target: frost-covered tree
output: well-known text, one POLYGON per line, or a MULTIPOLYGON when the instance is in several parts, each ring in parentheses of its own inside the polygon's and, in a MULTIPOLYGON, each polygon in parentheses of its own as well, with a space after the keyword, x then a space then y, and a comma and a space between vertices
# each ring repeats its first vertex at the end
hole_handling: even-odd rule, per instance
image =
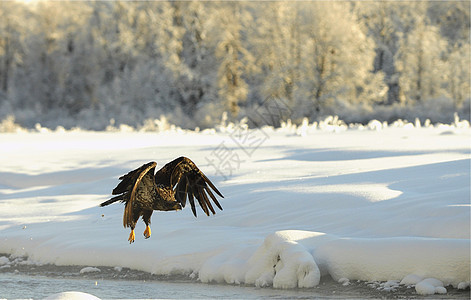
POLYGON ((217 98, 216 73, 217 68, 216 64, 214 40, 214 27, 217 26, 214 15, 216 12, 214 5, 209 3, 205 4, 198 1, 193 1, 189 2, 180 2, 175 5, 175 25, 182 30, 182 50, 180 56, 183 63, 183 68, 175 84, 178 88, 178 96, 185 112, 189 114, 193 114, 198 110, 203 108, 205 103, 213 101, 217 98))
POLYGON ((284 1, 277 1, 275 2, 259 3, 255 4, 255 8, 256 14, 253 32, 249 39, 256 64, 259 68, 258 73, 260 76, 260 95, 262 99, 273 97, 286 99, 289 104, 294 106, 294 94, 299 84, 301 61, 301 47, 303 43, 301 35, 301 17, 299 14, 299 3, 284 1))
POLYGON ((430 21, 430 24, 434 25, 440 28, 440 33, 449 43, 452 47, 457 43, 464 41, 468 41, 469 44, 471 17, 470 19, 471 7, 471 3, 468 1, 429 1, 427 7, 427 17, 430 21))
POLYGON ((379 1, 375 2, 355 2, 355 12, 358 17, 359 22, 366 28, 368 36, 376 42, 375 57, 373 64, 373 73, 382 72, 384 75, 384 81, 388 88, 387 98, 385 104, 392 104, 399 101, 399 74, 396 68, 395 62, 399 46, 399 42, 405 27, 403 18, 409 8, 406 3, 402 2, 384 1, 379 1))
POLYGON ((457 45, 453 48, 448 60, 445 80, 447 83, 447 89, 452 100, 456 111, 462 108, 464 102, 470 99, 471 95, 471 78, 470 73, 471 59, 470 42, 457 45))
POLYGON ((400 86, 403 97, 402 101, 415 102, 421 102, 431 98, 446 96, 446 91, 444 88, 445 55, 447 47, 447 43, 440 34, 437 27, 429 24, 426 18, 426 8, 424 3, 417 3, 415 8, 416 16, 416 22, 414 28, 401 40, 401 44, 398 55, 397 68, 401 74, 400 79, 400 86))
POLYGON ((28 24, 30 34, 25 37, 24 57, 23 61, 24 67, 19 70, 16 74, 14 95, 19 106, 26 109, 30 109, 38 113, 45 113, 50 109, 59 106, 61 101, 60 96, 61 88, 59 70, 63 67, 58 63, 58 59, 62 59, 60 44, 64 32, 61 29, 60 7, 50 3, 42 2, 38 4, 35 13, 36 17, 28 24), (48 13, 44 13, 47 9, 48 13))
POLYGON ((80 38, 82 32, 84 16, 88 13, 87 6, 71 2, 65 2, 58 4, 47 2, 40 2, 29 12, 31 20, 25 24, 28 34, 25 34, 22 40, 23 52, 21 62, 15 70, 8 99, 19 109, 58 119, 58 114, 73 115, 88 105, 93 98, 91 95, 94 83, 94 76, 88 67, 93 63, 90 59, 89 53, 84 53, 88 48, 87 41, 80 38))
MULTIPOLYGON (((158 107, 162 105, 162 99, 169 99, 171 93, 165 84, 172 79, 173 73, 178 66, 179 58, 176 53, 181 49, 178 37, 173 36, 171 25, 173 21, 170 5, 165 2, 161 3, 153 2, 124 2, 100 9, 91 26, 96 29, 98 36, 95 38, 103 57, 100 63, 104 72, 103 80, 105 85, 101 90, 101 97, 104 107, 113 107, 117 121, 126 118, 125 122, 132 123, 132 119, 144 118, 149 117, 152 111, 161 112, 158 107), (99 15, 99 11, 105 12, 99 15)), ((105 2, 99 5, 110 5, 105 2)))
POLYGON ((326 113, 338 113, 337 109, 354 105, 369 105, 374 102, 383 100, 387 90, 382 81, 382 72, 373 73, 373 62, 375 51, 374 41, 367 37, 348 7, 342 3, 314 2, 303 9, 308 25, 309 31, 307 31, 302 53, 302 68, 303 72, 302 83, 302 88, 298 94, 298 102, 304 116, 310 117, 326 113))
POLYGON ((1 80, 0 85, 0 91, 7 93, 16 64, 20 62, 22 57, 21 38, 24 34, 25 26, 24 27, 20 15, 25 12, 21 4, 14 2, 1 1, 0 6, 0 31, 0 76, 1 80))
MULTIPOLYGON (((0 6, 0 118, 12 113, 21 125, 32 126, 38 121, 47 126, 60 125, 104 129, 113 118, 116 125, 123 123, 138 126, 148 119, 160 118, 162 113, 179 125, 187 127, 214 125, 225 110, 235 119, 242 118, 267 100, 276 98, 289 106, 289 117, 299 121, 304 116, 315 118, 328 114, 338 114, 344 119, 358 121, 377 117, 378 110, 384 118, 413 116, 417 112, 424 116, 432 110, 464 112, 469 98, 469 47, 469 1, 374 2, 300 2, 286 1, 264 2, 140 1, 39 1, 31 5, 14 1, 1 1, 0 6)), ((275 125, 281 120, 272 120, 275 125)))
POLYGON ((447 41, 447 48, 442 55, 445 66, 445 73, 443 76, 443 85, 448 97, 453 104, 455 111, 462 109, 463 103, 471 97, 471 90, 470 85, 471 81, 470 74, 470 27, 471 18, 470 17, 470 1, 448 1, 446 2, 430 2, 428 7, 427 14, 432 24, 439 28, 440 36, 447 41))
POLYGON ((240 108, 239 107, 246 99, 248 91, 248 86, 243 77, 244 70, 243 57, 250 54, 243 48, 241 37, 242 25, 241 18, 241 6, 237 3, 229 3, 224 5, 225 13, 221 14, 218 22, 219 26, 218 39, 215 54, 218 60, 218 95, 225 104, 226 109, 231 113, 232 117, 237 117, 240 108))

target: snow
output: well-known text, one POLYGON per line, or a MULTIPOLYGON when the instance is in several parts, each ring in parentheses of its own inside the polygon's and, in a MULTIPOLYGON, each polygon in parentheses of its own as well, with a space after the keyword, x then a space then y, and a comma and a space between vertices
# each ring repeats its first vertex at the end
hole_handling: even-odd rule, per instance
POLYGON ((417 275, 413 274, 409 274, 401 280, 400 284, 408 286, 415 286, 415 285, 423 280, 423 278, 417 275))
POLYGON ((65 292, 54 294, 44 299, 48 300, 98 300, 99 298, 87 293, 79 292, 74 292, 70 291, 72 292, 65 292))
POLYGON ((418 283, 415 288, 418 294, 423 295, 444 294, 446 294, 447 290, 444 287, 442 282, 441 281, 434 278, 427 278, 418 283))
POLYGON ((81 269, 79 273, 82 274, 87 273, 100 272, 102 271, 98 268, 94 267, 85 267, 81 269))
POLYGON ((314 255, 316 260, 325 264, 329 273, 334 279, 345 278, 369 281, 376 280, 385 281, 393 279, 400 280, 410 274, 437 277, 449 284, 457 284, 454 278, 467 278, 470 269, 466 267, 469 260, 469 241, 462 239, 440 239, 400 237, 394 238, 379 238, 369 239, 347 238, 337 239, 319 246, 314 255), (458 267, 461 263, 462 268, 458 267))
POLYGON ((8 265, 9 264, 9 260, 8 257, 5 256, 1 256, 0 259, 0 266, 8 265))
POLYGON ((324 122, 300 125, 284 124, 281 129, 265 128, 247 131, 249 145, 231 134, 231 129, 196 132, 174 129, 156 133, 124 130, 114 132, 62 131, 21 132, 0 135, 0 267, 9 266, 12 260, 27 257, 22 263, 84 266, 81 272, 99 271, 98 267, 130 268, 163 275, 185 274, 200 281, 282 288, 309 288, 318 285, 323 276, 329 275, 340 284, 347 285, 354 280, 380 282, 376 288, 393 292, 399 285, 415 287, 417 293, 425 295, 446 293, 448 284, 465 290, 470 283, 470 126, 416 126, 410 124, 370 122, 368 126, 348 126, 335 119, 324 122), (97 205, 107 199, 120 176, 148 161, 155 160, 160 166, 181 154, 190 157, 226 196, 220 201, 224 210, 209 218, 201 214, 195 219, 190 210, 154 213, 152 220, 152 237, 146 240, 141 234, 146 226, 138 222, 135 244, 126 242, 130 231, 122 227, 123 204, 101 208, 97 205), (213 163, 222 152, 233 159, 231 169, 213 163))

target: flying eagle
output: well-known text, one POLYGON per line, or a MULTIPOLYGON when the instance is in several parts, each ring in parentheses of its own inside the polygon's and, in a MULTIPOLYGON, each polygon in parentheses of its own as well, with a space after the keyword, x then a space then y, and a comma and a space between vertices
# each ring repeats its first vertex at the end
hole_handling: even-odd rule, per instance
POLYGON ((133 244, 135 237, 134 229, 138 220, 141 216, 146 225, 144 235, 146 239, 151 236, 150 223, 150 219, 154 210, 167 211, 176 210, 180 210, 185 206, 187 197, 190 203, 195 218, 197 216, 194 198, 198 201, 200 206, 208 217, 210 213, 215 214, 215 211, 209 199, 209 196, 219 209, 223 209, 212 192, 211 189, 218 195, 224 199, 223 195, 196 165, 193 161, 186 157, 180 157, 168 163, 154 174, 157 162, 150 162, 120 177, 121 182, 113 189, 112 194, 116 196, 100 204, 103 207, 118 201, 124 202, 125 206, 123 218, 123 223, 124 227, 131 227, 131 232, 128 241, 133 244))

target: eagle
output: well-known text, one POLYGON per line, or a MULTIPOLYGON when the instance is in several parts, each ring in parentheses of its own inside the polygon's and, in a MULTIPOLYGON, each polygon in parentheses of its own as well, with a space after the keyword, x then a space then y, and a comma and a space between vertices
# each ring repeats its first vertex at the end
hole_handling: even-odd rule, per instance
POLYGON ((125 207, 123 217, 123 225, 125 228, 130 227, 131 231, 128 240, 132 244, 135 240, 135 235, 134 230, 137 222, 141 215, 146 227, 144 234, 146 239, 151 236, 151 231, 150 226, 151 220, 151 216, 154 210, 163 211, 178 211, 185 207, 187 198, 189 200, 193 214, 196 218, 197 215, 194 198, 198 201, 199 205, 207 216, 216 213, 209 199, 210 198, 221 211, 222 207, 213 193, 211 189, 222 198, 225 198, 222 194, 198 167, 189 158, 182 156, 168 163, 155 173, 157 163, 153 161, 146 164, 120 177, 120 183, 113 189, 112 194, 116 196, 100 204, 101 208, 118 201, 125 203, 125 207))

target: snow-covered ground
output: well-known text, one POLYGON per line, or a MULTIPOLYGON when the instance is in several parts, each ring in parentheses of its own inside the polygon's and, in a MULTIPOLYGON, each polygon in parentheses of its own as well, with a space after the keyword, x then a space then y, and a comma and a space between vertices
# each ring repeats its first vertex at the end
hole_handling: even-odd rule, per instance
MULTIPOLYGON (((264 128, 247 131, 243 125, 196 132, 173 129, 157 133, 117 131, 119 132, 51 131, 8 133, 0 134, 0 253, 12 255, 0 258, 0 268, 8 268, 15 256, 28 256, 27 264, 46 263, 66 265, 125 267, 157 274, 185 274, 200 281, 275 287, 280 288, 315 287, 326 274, 345 286, 354 280, 378 282, 378 288, 391 290, 400 285, 415 287, 418 294, 446 293, 448 284, 464 290, 470 285, 470 156, 471 130, 468 123, 422 127, 398 123, 387 126, 378 122, 350 128, 335 120, 317 124, 305 124, 299 127, 287 125, 280 129, 264 128), (119 176, 154 159, 160 166, 181 155, 189 156, 215 184, 225 197, 221 202, 224 210, 211 217, 204 216, 201 210, 196 220, 188 208, 178 212, 155 212, 152 219, 152 238, 145 240, 141 233, 146 229, 142 221, 138 223, 136 242, 130 245, 127 241, 129 230, 122 227, 123 204, 99 208, 98 204, 109 198, 119 176)), ((97 271, 90 267, 82 272, 97 271)))

